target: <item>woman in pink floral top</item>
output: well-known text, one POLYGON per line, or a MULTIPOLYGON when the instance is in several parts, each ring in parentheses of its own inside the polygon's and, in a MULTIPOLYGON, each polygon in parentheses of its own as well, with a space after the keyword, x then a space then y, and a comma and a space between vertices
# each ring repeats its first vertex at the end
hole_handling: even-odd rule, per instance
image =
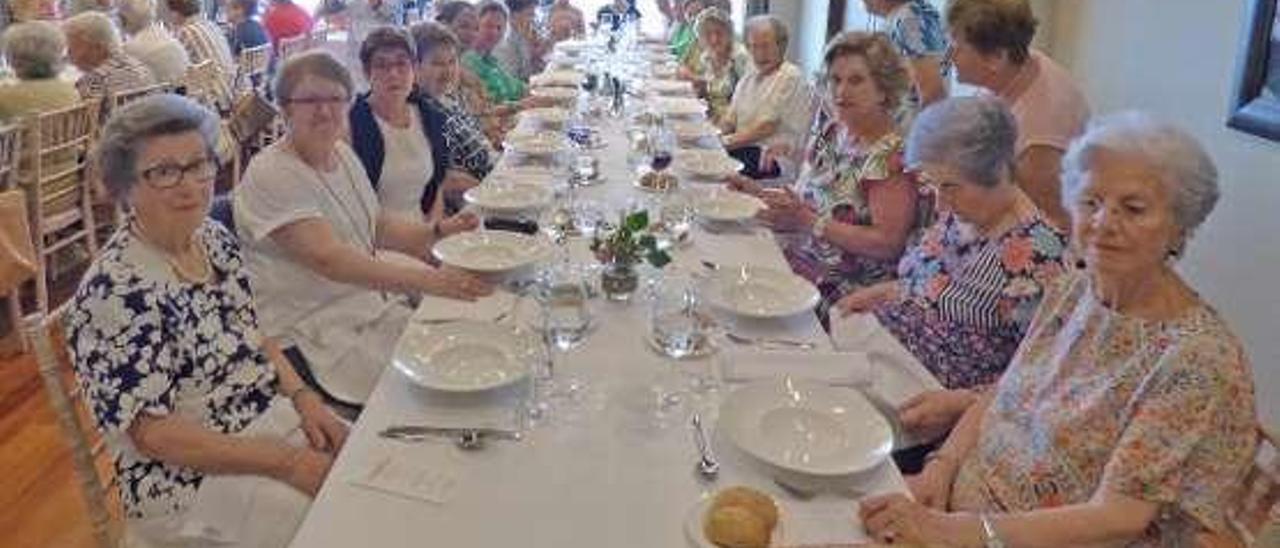
POLYGON ((768 206, 758 217, 775 230, 792 270, 816 284, 823 297, 817 311, 825 323, 828 308, 838 299, 857 288, 894 278, 895 266, 912 233, 923 224, 928 215, 917 210, 928 203, 919 197, 918 187, 902 166, 903 143, 893 116, 907 92, 910 80, 900 58, 885 36, 853 31, 836 36, 828 46, 823 60, 827 75, 827 99, 834 108, 844 138, 835 138, 834 166, 820 170, 806 164, 792 189, 767 189, 741 176, 729 181, 730 188, 760 196, 768 206))
POLYGON ((1229 535, 1223 512, 1236 500, 1256 447, 1253 381, 1243 348, 1224 321, 1172 268, 1192 231, 1207 217, 1218 197, 1216 169, 1199 144, 1181 129, 1132 113, 1102 120, 1071 146, 1064 160, 1064 200, 1073 215, 1073 243, 1085 266, 1050 285, 1024 342, 994 391, 971 407, 922 474, 910 480, 915 502, 900 495, 864 499, 860 511, 868 532, 880 539, 923 544, 1034 546, 1118 545, 1139 546, 1190 546, 1198 533, 1229 535))
POLYGON ((905 404, 898 418, 907 430, 922 439, 935 439, 946 432, 986 386, 994 383, 1003 372, 1021 341, 1042 296, 1044 286, 1062 273, 1065 237, 1050 225, 1012 179, 1016 122, 1007 108, 995 97, 950 98, 928 108, 917 117, 908 139, 907 162, 917 171, 919 180, 933 188, 942 215, 903 256, 898 265, 898 279, 857 290, 837 303, 843 313, 873 312, 881 324, 941 381, 946 390, 927 393, 905 404))

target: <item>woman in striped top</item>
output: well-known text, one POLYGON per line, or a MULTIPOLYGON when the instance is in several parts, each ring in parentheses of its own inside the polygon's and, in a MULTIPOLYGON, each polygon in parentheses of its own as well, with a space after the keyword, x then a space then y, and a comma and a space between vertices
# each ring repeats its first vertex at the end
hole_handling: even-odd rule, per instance
POLYGON ((907 430, 930 439, 947 432, 983 388, 997 381, 1020 343, 1047 284, 1061 273, 1065 241, 1011 178, 1016 122, 998 99, 970 97, 945 100, 923 111, 912 128, 906 147, 906 161, 934 191, 942 214, 898 263, 899 279, 871 286, 849 295, 836 305, 845 313, 870 312, 948 389, 926 393, 904 405, 900 418, 907 430))

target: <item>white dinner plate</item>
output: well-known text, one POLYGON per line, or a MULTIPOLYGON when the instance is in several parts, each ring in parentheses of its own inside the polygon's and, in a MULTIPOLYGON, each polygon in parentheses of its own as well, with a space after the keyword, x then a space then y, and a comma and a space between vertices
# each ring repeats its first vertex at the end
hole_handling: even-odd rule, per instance
POLYGON ((577 98, 580 92, 576 87, 556 87, 538 87, 534 88, 530 91, 530 95, 537 97, 545 97, 560 101, 569 101, 577 98))
POLYGON ((723 430, 730 442, 751 457, 784 471, 819 477, 851 476, 871 469, 888 457, 893 447, 893 433, 887 421, 861 393, 851 388, 829 386, 816 382, 785 377, 780 379, 765 379, 748 384, 731 393, 721 405, 717 427, 723 430))
POLYGON ((765 267, 741 266, 737 267, 722 267, 713 274, 708 285, 708 300, 714 305, 739 315, 754 318, 784 318, 813 310, 820 298, 817 288, 807 280, 790 272, 765 267))
POLYGON ((503 273, 531 265, 545 258, 551 250, 549 243, 543 239, 525 234, 506 231, 483 230, 465 232, 449 236, 436 243, 432 251, 435 257, 446 264, 467 270, 484 273, 503 273))
POLYGON ((581 84, 584 80, 585 76, 582 72, 574 70, 562 70, 550 70, 530 77, 530 84, 535 87, 564 87, 575 88, 581 84))
POLYGON ((694 207, 697 215, 706 220, 714 222, 741 222, 751 219, 761 210, 767 207, 765 203, 757 197, 740 192, 716 188, 694 199, 694 207))
MULTIPOLYGON (((703 524, 714 500, 714 496, 705 496, 692 506, 686 515, 684 526, 685 533, 693 548, 720 548, 706 538, 703 524)), ((788 544, 783 525, 785 517, 779 504, 779 520, 772 533, 770 545, 775 546, 784 546, 788 544)))
POLYGON ((487 183, 468 189, 463 196, 465 201, 488 212, 500 214, 511 214, 540 209, 548 205, 554 199, 554 192, 550 186, 533 183, 487 183))
POLYGON ((412 328, 406 331, 396 348, 393 364, 416 384, 436 390, 461 393, 488 390, 508 385, 523 379, 528 375, 528 365, 537 355, 538 350, 529 337, 518 334, 509 328, 488 322, 463 320, 431 326, 427 329, 412 328))
POLYGON ((706 111, 706 107, 700 100, 689 97, 670 97, 660 96, 651 99, 651 104, 656 112, 669 116, 688 117, 704 115, 706 111))
POLYGON ((686 95, 691 96, 695 93, 691 83, 685 80, 663 79, 652 79, 644 81, 644 89, 649 92, 662 95, 686 95))
POLYGON ((520 116, 523 119, 528 119, 540 124, 553 125, 562 125, 568 118, 570 114, 567 109, 556 107, 541 107, 528 109, 522 112, 520 116))
POLYGON ((552 169, 536 166, 526 166, 500 165, 483 180, 484 184, 523 184, 550 185, 555 182, 556 174, 552 169))
POLYGON ((553 131, 540 131, 529 133, 522 133, 512 132, 506 137, 505 144, 507 148, 518 153, 543 156, 558 153, 566 148, 565 138, 562 133, 553 131))
POLYGON ((680 149, 674 154, 673 165, 677 171, 697 178, 719 180, 729 177, 739 172, 743 167, 742 163, 720 150, 692 149, 680 149))
POLYGON ((720 135, 721 131, 713 125, 705 121, 695 121, 677 120, 672 122, 669 126, 672 133, 676 138, 683 142, 693 141, 708 137, 716 137, 720 135))

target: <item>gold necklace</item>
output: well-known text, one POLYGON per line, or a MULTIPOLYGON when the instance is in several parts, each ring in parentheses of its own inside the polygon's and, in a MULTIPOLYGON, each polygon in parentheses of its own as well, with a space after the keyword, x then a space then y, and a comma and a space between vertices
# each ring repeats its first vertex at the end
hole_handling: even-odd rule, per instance
POLYGON ((135 217, 132 224, 132 231, 137 238, 146 245, 159 253, 169 266, 172 272, 179 280, 189 283, 207 283, 212 277, 212 269, 202 243, 197 234, 193 233, 190 238, 189 245, 195 252, 197 256, 199 272, 189 272, 180 262, 177 255, 168 251, 154 242, 151 238, 147 236, 145 227, 139 218, 135 217))

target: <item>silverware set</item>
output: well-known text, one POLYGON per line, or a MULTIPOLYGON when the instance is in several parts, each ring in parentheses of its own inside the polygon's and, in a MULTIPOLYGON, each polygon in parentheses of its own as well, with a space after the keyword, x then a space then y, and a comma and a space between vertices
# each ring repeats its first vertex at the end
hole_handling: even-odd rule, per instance
POLYGON ((411 443, 440 438, 452 439, 460 449, 469 450, 475 450, 483 448, 488 440, 519 441, 523 439, 523 432, 493 428, 476 428, 442 427, 422 425, 397 425, 385 428, 377 434, 382 438, 411 443))

